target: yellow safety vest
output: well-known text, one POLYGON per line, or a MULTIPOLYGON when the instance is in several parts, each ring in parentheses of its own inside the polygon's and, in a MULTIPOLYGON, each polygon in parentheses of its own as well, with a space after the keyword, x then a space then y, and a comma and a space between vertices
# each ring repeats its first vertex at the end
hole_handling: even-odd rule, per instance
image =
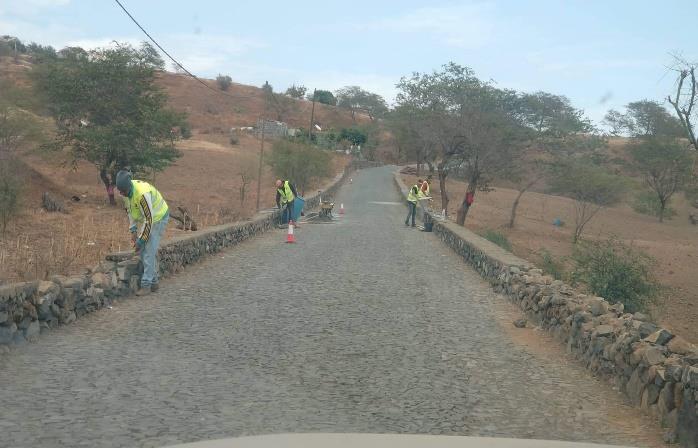
POLYGON ((416 203, 418 200, 419 190, 419 186, 416 184, 410 188, 407 199, 410 202, 416 203), (417 190, 417 194, 414 193, 415 188, 417 190))
POLYGON ((289 185, 289 181, 288 180, 283 183, 282 187, 277 190, 280 195, 280 201, 283 206, 287 203, 292 202, 295 198, 294 194, 289 185))
POLYGON ((143 212, 149 213, 147 203, 144 197, 144 193, 150 193, 152 209, 152 223, 158 222, 165 216, 168 211, 168 206, 164 199, 158 190, 150 184, 144 181, 132 180, 133 189, 133 193, 127 200, 127 207, 129 215, 133 221, 147 221, 148 216, 143 216, 143 212))

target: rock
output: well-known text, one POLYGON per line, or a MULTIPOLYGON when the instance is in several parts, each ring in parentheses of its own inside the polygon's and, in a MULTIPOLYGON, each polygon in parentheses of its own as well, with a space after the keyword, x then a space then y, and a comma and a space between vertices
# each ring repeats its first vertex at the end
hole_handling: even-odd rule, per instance
POLYGON ((662 351, 659 347, 654 346, 652 347, 648 347, 644 352, 642 356, 643 361, 650 365, 650 366, 654 365, 659 364, 665 361, 666 357, 662 351))
POLYGON ((662 389, 659 394, 657 402, 658 406, 658 410, 663 421, 669 413, 675 408, 674 395, 674 387, 673 383, 668 383, 662 389))
POLYGON ((38 321, 34 319, 24 331, 24 337, 28 340, 32 340, 37 337, 40 333, 40 329, 41 329, 38 321))
POLYGON ((672 333, 665 329, 661 329, 657 331, 644 338, 645 341, 655 344, 660 345, 664 345, 671 340, 674 336, 672 333))
POLYGON ((658 327, 654 324, 647 322, 643 322, 638 328, 638 329, 640 333, 640 337, 644 338, 648 336, 658 330, 658 327))
POLYGON ((607 313, 609 309, 609 306, 607 302, 601 298, 594 298, 590 303, 590 312, 595 316, 599 316, 607 313))
POLYGON ((691 386, 693 389, 698 390, 698 367, 690 366, 684 371, 683 378, 683 382, 691 386))
POLYGON ((4 325, 0 327, 0 344, 10 344, 12 341, 17 330, 17 325, 13 322, 8 326, 4 325))
POLYGON ((626 392, 631 401, 636 405, 640 404, 644 389, 644 385, 641 380, 642 370, 639 366, 633 373, 630 378, 630 379, 626 385, 626 392))
POLYGON ((111 287, 111 278, 105 274, 99 272, 91 275, 91 282, 94 287, 103 289, 107 289, 111 287))
POLYGON ((609 325, 599 325, 594 332, 594 335, 598 337, 608 336, 612 334, 613 334, 613 327, 609 325))
POLYGON ((4 312, 0 312, 0 324, 2 324, 6 322, 9 318, 9 314, 8 313, 3 311, 4 312))
POLYGON ((678 415, 676 429, 679 442, 684 446, 689 447, 693 447, 698 446, 698 416, 696 412, 694 396, 692 398, 690 389, 685 389, 683 395, 682 405, 678 412, 678 415))
POLYGON ((59 286, 55 283, 51 281, 40 281, 37 290, 38 295, 42 296, 53 293, 53 294, 57 294, 60 290, 59 286))
POLYGON ((670 431, 666 431, 663 435, 663 441, 667 444, 676 444, 678 440, 677 434, 675 430, 668 430, 670 431))
POLYGON ((690 353, 698 352, 698 346, 690 343, 681 337, 680 336, 676 336, 671 339, 667 345, 668 351, 682 355, 686 355, 690 353))
POLYGON ((518 328, 525 328, 527 324, 527 320, 522 318, 520 319, 518 319, 513 322, 513 325, 518 328))
POLYGON ((650 317, 646 314, 640 312, 636 312, 633 316, 634 319, 640 321, 649 321, 650 319, 650 317))
POLYGON ((674 386, 674 396, 675 408, 679 410, 682 406, 683 400, 683 384, 681 383, 676 383, 674 386))
POLYGON ((641 407, 647 409, 652 405, 655 404, 659 396, 659 388, 653 384, 649 384, 643 392, 641 400, 641 407))

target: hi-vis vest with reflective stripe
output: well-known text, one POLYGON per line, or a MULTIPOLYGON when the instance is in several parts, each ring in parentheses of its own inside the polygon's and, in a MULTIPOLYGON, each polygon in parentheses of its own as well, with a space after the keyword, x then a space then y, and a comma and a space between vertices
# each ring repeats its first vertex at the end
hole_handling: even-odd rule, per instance
POLYGON ((145 198, 143 197, 145 193, 150 193, 152 205, 152 222, 155 223, 160 221, 168 211, 168 206, 164 199, 158 190, 147 182, 132 180, 133 190, 133 194, 128 199, 128 212, 131 218, 135 221, 148 221, 148 217, 143 215, 143 213, 149 213, 148 207, 145 198))
POLYGON ((415 184, 415 185, 410 188, 407 199, 410 202, 414 202, 415 204, 418 200, 419 190, 419 186, 415 184), (415 195, 414 191, 417 190, 416 194, 415 195))
POLYGON ((277 190, 280 195, 280 201, 282 205, 287 204, 285 203, 292 202, 295 198, 295 197, 289 185, 289 181, 287 180, 283 183, 282 187, 277 190))

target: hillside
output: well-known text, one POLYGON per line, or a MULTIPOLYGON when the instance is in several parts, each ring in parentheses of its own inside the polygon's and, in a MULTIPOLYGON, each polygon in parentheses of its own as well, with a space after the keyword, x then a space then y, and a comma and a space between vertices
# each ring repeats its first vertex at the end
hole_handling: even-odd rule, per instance
MULTIPOLYGON (((42 278, 55 273, 71 273, 99 262, 107 252, 129 248, 126 217, 121 207, 110 207, 96 168, 89 163, 81 162, 74 167, 68 165, 64 154, 39 152, 33 147, 24 147, 20 155, 21 168, 25 177, 20 214, 9 224, 7 233, 0 238, 0 283, 10 280, 42 278), (47 191, 66 203, 67 213, 46 213, 41 207, 41 195, 47 191), (79 202, 72 201, 72 197, 80 198, 79 202)), ((256 195, 256 179, 248 186, 244 204, 240 200, 241 170, 257 172, 260 143, 253 135, 241 135, 237 145, 230 146, 228 130, 232 127, 252 126, 265 109, 262 89, 233 83, 227 93, 247 96, 238 100, 216 94, 189 77, 163 72, 157 78, 170 96, 170 104, 174 109, 187 112, 193 132, 193 137, 178 144, 183 156, 173 165, 151 179, 163 193, 170 205, 187 207, 201 227, 250 218, 255 213, 256 195)), ((32 93, 29 72, 32 66, 27 59, 0 58, 0 81, 23 88, 20 104, 40 113, 43 105, 32 93)), ((350 114, 340 109, 316 103, 315 115, 319 124, 339 128, 353 124, 350 114)), ((311 102, 288 99, 291 105, 287 112, 289 126, 308 127, 311 102)), ((269 167, 264 166, 260 201, 263 208, 274 206, 274 178, 269 167)), ((334 155, 333 172, 342 170, 349 159, 334 155)), ((45 132, 49 133, 54 126, 51 118, 38 116, 45 132)), ((174 235, 183 232, 170 223, 167 234, 174 235)), ((214 87, 216 81, 205 81, 214 87)), ((357 121, 366 119, 358 116, 357 121)))

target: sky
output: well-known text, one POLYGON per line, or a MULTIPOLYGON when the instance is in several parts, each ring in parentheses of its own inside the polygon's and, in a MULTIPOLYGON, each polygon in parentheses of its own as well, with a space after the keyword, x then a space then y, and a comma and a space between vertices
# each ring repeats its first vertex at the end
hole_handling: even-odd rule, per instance
MULTIPOLYGON (((604 0, 550 0, 416 1, 412 0, 288 1, 274 0, 238 2, 213 0, 121 0, 124 5, 165 49, 196 75, 206 77, 228 74, 237 82, 260 86, 267 80, 279 92, 294 83, 320 89, 335 90, 347 85, 358 85, 393 101, 399 79, 414 72, 430 72, 450 61, 472 68, 480 78, 495 81, 499 86, 529 92, 541 90, 567 96, 593 120, 599 123, 609 108, 619 109, 629 102, 645 98, 662 101, 674 88, 674 75, 671 70, 674 53, 692 61, 698 60, 695 19, 698 15, 697 0, 604 0)), ((115 41, 137 43, 147 39, 112 0, 0 0, 0 33, 60 48, 71 44, 94 49, 115 41)))

